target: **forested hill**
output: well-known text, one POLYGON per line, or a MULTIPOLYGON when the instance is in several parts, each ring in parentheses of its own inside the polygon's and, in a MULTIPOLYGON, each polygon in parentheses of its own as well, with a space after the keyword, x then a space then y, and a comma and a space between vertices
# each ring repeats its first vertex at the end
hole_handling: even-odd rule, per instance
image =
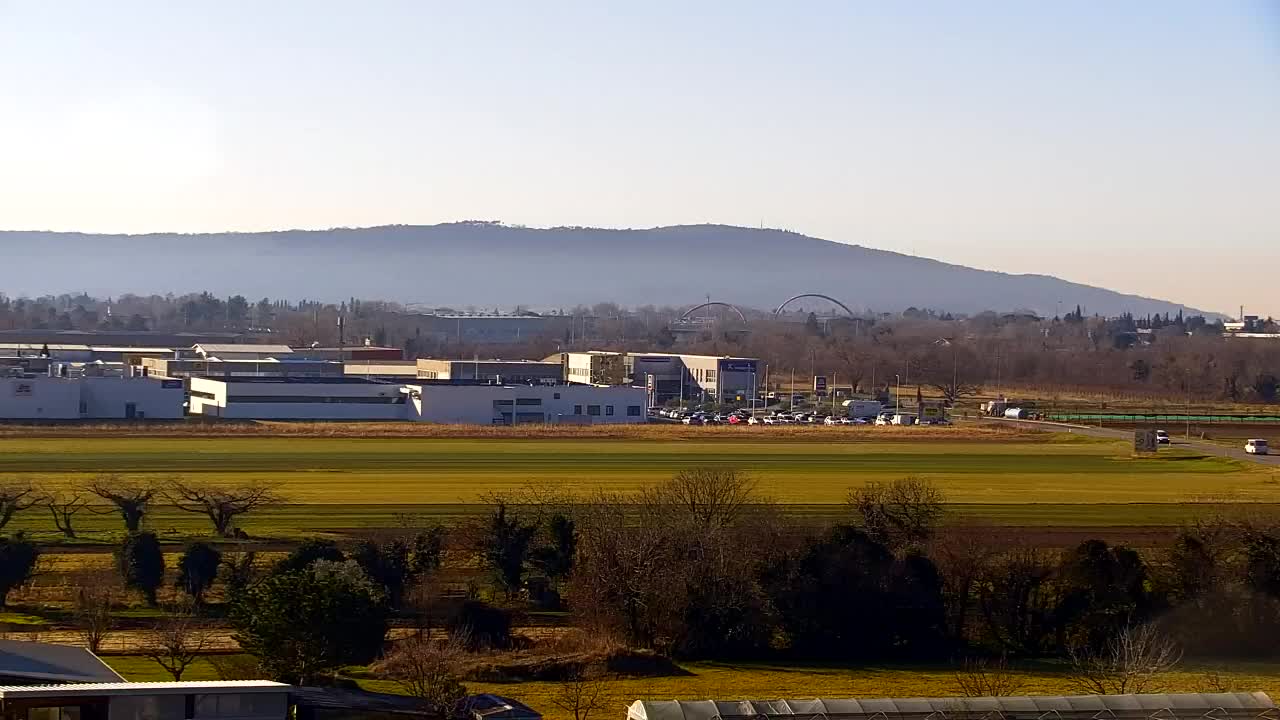
POLYGON ((679 226, 639 230, 572 228, 533 229, 489 223, 252 233, 119 235, 37 232, 1 232, 0 290, 12 296, 82 291, 100 295, 209 291, 216 294, 334 300, 355 296, 429 305, 505 307, 516 305, 561 307, 607 301, 628 305, 683 305, 711 298, 758 308, 772 308, 791 295, 808 292, 829 294, 857 310, 896 311, 912 306, 957 312, 1031 310, 1047 315, 1077 307, 1104 315, 1200 312, 1177 304, 1070 282, 1045 275, 1011 275, 825 240, 790 232, 715 225, 679 226))

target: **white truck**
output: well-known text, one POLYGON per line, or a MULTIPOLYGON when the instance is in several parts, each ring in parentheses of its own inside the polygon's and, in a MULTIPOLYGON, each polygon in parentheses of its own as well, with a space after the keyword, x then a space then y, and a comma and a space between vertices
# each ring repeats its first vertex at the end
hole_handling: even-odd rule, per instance
POLYGON ((871 400, 847 400, 842 403, 846 416, 852 418, 861 418, 870 420, 875 418, 883 411, 884 407, 880 402, 871 400))

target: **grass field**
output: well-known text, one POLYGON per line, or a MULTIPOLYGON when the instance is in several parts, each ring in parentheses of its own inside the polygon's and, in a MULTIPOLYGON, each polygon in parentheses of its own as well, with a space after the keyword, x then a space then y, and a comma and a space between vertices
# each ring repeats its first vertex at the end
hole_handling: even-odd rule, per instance
MULTIPOLYGON (((739 468, 758 480, 761 489, 798 514, 817 518, 838 516, 850 487, 913 475, 930 479, 945 491, 958 517, 1004 525, 1175 525, 1191 511, 1185 505, 1209 499, 1280 504, 1280 484, 1272 473, 1226 459, 1166 451, 1154 458, 1134 459, 1125 443, 1052 435, 995 435, 977 441, 960 429, 953 439, 944 433, 927 436, 883 435, 869 429, 809 433, 800 439, 727 433, 675 440, 594 438, 482 439, 317 437, 0 437, 0 477, 27 480, 50 490, 74 487, 101 473, 158 481, 174 477, 221 484, 263 482, 276 484, 292 503, 249 516, 243 525, 250 534, 269 536, 394 526, 403 514, 445 519, 475 512, 481 494, 514 491, 535 483, 579 494, 597 489, 631 491, 662 481, 684 467, 711 465, 739 468)), ((159 507, 150 524, 159 531, 179 534, 202 531, 203 518, 159 507)), ((119 526, 116 517, 84 512, 76 517, 82 531, 106 531, 119 526)), ((32 510, 17 517, 12 529, 52 530, 48 515, 32 510)))
MULTIPOLYGON (((959 694, 952 669, 941 667, 835 667, 815 665, 688 663, 681 666, 690 674, 674 677, 609 680, 605 685, 602 708, 591 717, 621 718, 627 705, 637 699, 758 699, 833 697, 924 697, 953 696, 959 694)), ((1280 666, 1273 664, 1234 664, 1228 669, 1190 664, 1184 670, 1161 677, 1164 692, 1196 692, 1209 690, 1209 673, 1217 674, 1216 680, 1235 690, 1280 693, 1280 666)), ((471 692, 490 692, 519 699, 543 713, 548 720, 572 720, 572 715, 557 708, 553 701, 557 687, 556 683, 531 682, 514 684, 467 683, 471 692)), ((1042 664, 1021 673, 1025 684, 1021 691, 1026 694, 1059 694, 1073 691, 1058 667, 1042 664)), ((111 656, 104 659, 130 681, 169 680, 154 662, 137 656, 111 656)), ((183 679, 218 679, 211 665, 199 660, 183 679)), ((382 692, 399 692, 394 682, 361 679, 360 684, 367 689, 382 692)))

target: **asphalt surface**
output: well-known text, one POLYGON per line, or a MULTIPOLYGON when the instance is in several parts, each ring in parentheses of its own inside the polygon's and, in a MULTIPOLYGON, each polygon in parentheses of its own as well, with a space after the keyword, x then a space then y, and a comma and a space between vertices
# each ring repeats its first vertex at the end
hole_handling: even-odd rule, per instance
MULTIPOLYGON (((1280 454, 1260 455, 1245 453, 1243 440, 1235 447, 1201 440, 1181 438, 1170 432, 1171 446, 1178 447, 1236 460, 1280 468, 1280 454)), ((1133 430, 1122 430, 1092 427, 1070 424, 1041 421, 993 419, 998 422, 1050 428, 1058 431, 1094 437, 1133 441, 1133 430)), ((1280 447, 1273 451, 1280 452, 1280 447)))

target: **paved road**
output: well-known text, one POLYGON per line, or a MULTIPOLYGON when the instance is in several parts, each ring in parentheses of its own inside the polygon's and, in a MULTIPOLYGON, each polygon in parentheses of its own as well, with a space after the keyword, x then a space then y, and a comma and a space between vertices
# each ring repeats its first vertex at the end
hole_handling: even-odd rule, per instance
MULTIPOLYGON (((1244 452, 1242 442, 1236 447, 1200 440, 1180 438, 1170 432, 1172 446, 1195 450, 1206 454, 1219 456, 1242 461, 1260 464, 1280 469, 1280 454, 1264 455, 1255 455, 1244 452)), ((1133 431, 1092 427, 1043 421, 1035 421, 1000 419, 992 419, 997 422, 1050 428, 1059 431, 1095 437, 1133 441, 1133 431)))

